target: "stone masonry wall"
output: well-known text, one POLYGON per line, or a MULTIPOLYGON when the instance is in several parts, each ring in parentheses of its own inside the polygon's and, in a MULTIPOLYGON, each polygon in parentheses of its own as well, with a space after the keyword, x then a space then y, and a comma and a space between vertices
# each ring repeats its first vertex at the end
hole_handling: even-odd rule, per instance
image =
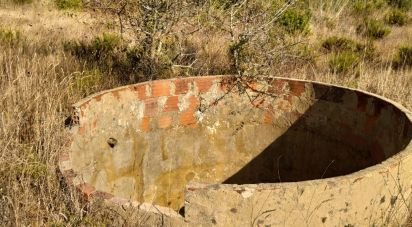
POLYGON ((120 204, 131 203, 157 217, 166 215, 169 221, 177 225, 260 226, 268 225, 279 226, 324 225, 331 226, 375 224, 379 225, 404 220, 407 213, 406 197, 411 193, 412 177, 406 169, 410 165, 412 126, 409 113, 387 100, 354 90, 303 81, 275 78, 258 81, 237 80, 229 76, 213 76, 185 78, 148 82, 105 91, 76 103, 74 117, 76 125, 72 129, 70 152, 62 154, 59 163, 66 180, 80 189, 87 199, 99 197, 120 204), (181 217, 177 212, 186 213, 181 217))

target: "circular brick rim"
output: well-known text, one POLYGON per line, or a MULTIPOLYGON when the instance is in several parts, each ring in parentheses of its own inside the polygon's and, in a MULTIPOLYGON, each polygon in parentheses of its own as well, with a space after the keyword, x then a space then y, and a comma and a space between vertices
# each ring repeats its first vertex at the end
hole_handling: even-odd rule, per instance
MULTIPOLYGON (((72 137, 70 137, 66 146, 66 151, 60 154, 58 158, 58 169, 69 186, 74 188, 79 191, 83 198, 87 201, 91 201, 99 199, 112 204, 124 207, 132 206, 145 211, 180 219, 185 218, 170 208, 147 203, 140 203, 136 201, 128 200, 114 195, 110 193, 97 190, 91 185, 85 182, 80 184, 74 185, 73 179, 78 175, 72 168, 70 164, 70 158, 69 154, 72 141, 72 137)), ((346 181, 356 179, 361 179, 372 172, 386 172, 388 168, 395 166, 400 162, 404 160, 412 154, 412 139, 407 146, 396 154, 386 159, 382 162, 350 174, 322 179, 309 180, 296 182, 268 183, 257 184, 257 187, 266 189, 277 188, 281 185, 296 185, 297 183, 301 185, 318 185, 325 181, 346 181)), ((321 82, 307 80, 295 79, 280 77, 270 77, 270 79, 290 81, 315 84, 344 89, 367 95, 381 100, 393 106, 406 115, 412 125, 412 113, 400 104, 382 96, 358 89, 321 82)), ((140 85, 152 85, 156 81, 145 82, 123 86, 103 91, 89 96, 72 105, 73 109, 72 119, 74 124, 79 124, 78 119, 78 109, 92 100, 109 93, 115 93, 140 85)), ((217 75, 213 76, 189 77, 174 78, 160 81, 176 81, 181 79, 192 80, 203 78, 211 79, 228 78, 235 78, 231 75, 217 75)), ((212 184, 196 184, 187 186, 187 190, 194 190, 207 187, 212 184)), ((228 187, 237 190, 241 190, 249 185, 247 184, 242 185, 218 184, 224 187, 228 187)))

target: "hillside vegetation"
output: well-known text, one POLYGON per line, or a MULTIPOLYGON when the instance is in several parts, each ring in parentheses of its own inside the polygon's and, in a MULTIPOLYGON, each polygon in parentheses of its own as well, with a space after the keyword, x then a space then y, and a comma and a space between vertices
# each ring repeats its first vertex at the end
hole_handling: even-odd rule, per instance
POLYGON ((137 225, 143 221, 132 219, 128 209, 115 209, 99 203, 85 203, 76 191, 66 185, 57 170, 58 155, 66 149, 67 133, 64 127, 64 120, 70 115, 71 105, 83 97, 101 90, 148 80, 177 77, 225 74, 233 74, 253 78, 276 76, 317 80, 360 89, 379 94, 394 100, 412 110, 412 0, 347 0, 313 1, 309 0, 295 1, 291 4, 283 0, 270 1, 262 0, 241 1, 237 0, 120 1, 96 0, 92 1, 70 0, 0 0, 0 226, 20 226, 137 225), (142 4, 153 4, 143 8, 142 4))

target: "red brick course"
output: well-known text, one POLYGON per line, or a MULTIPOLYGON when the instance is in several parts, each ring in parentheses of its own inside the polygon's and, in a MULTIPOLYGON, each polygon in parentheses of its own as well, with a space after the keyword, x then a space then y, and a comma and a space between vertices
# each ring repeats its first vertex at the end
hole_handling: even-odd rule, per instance
POLYGON ((200 78, 195 80, 196 86, 197 86, 200 93, 206 93, 211 87, 213 83, 213 78, 200 78))
POLYGON ((144 115, 147 116, 153 116, 157 113, 158 109, 158 106, 157 99, 149 99, 145 100, 145 111, 144 115))
POLYGON ((301 94, 305 92, 305 83, 303 83, 299 81, 289 81, 290 91, 290 93, 296 96, 300 96, 301 94))
POLYGON ((170 82, 168 81, 154 81, 152 85, 152 95, 153 97, 168 96, 170 95, 170 82))
POLYGON ((176 111, 178 110, 178 106, 179 98, 178 96, 169 96, 167 100, 163 111, 165 112, 176 111))
POLYGON ((192 126, 196 124, 196 120, 194 116, 194 111, 192 110, 189 110, 182 112, 179 117, 179 119, 180 125, 187 126, 192 126))
POLYGON ((185 79, 182 79, 174 81, 175 87, 175 93, 176 95, 183 94, 187 93, 188 91, 190 81, 185 79))
POLYGON ((195 96, 191 96, 189 99, 190 105, 189 103, 189 108, 187 109, 192 110, 198 109, 199 103, 199 98, 195 96))
POLYGON ((140 100, 145 100, 147 98, 146 93, 146 85, 137 85, 139 86, 135 86, 134 89, 135 93, 140 100))

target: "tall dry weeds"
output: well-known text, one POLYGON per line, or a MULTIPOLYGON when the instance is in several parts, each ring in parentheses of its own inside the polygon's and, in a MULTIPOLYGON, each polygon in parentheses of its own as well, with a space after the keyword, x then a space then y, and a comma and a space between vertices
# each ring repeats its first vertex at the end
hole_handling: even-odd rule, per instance
POLYGON ((70 77, 67 64, 64 59, 55 58, 51 56, 43 56, 35 54, 27 55, 23 52, 23 48, 10 47, 3 47, 0 53, 0 174, 0 221, 2 225, 27 225, 35 223, 39 225, 43 225, 61 221, 79 212, 80 208, 72 193, 63 192, 56 170, 57 155, 62 151, 66 136, 63 121, 67 110, 67 106, 76 96, 70 93, 69 89, 70 77))
MULTIPOLYGON (((126 212, 135 212, 126 210, 119 211, 98 202, 92 204, 83 202, 81 197, 75 189, 67 185, 58 170, 57 164, 59 154, 68 148, 68 132, 65 126, 65 120, 70 114, 72 104, 88 94, 120 85, 115 79, 107 75, 103 75, 98 81, 92 81, 92 87, 89 79, 83 80, 90 77, 90 69, 64 52, 61 42, 46 39, 40 40, 22 39, 17 42, 6 42, 0 43, 0 213, 0 226, 69 226, 112 225, 132 225, 142 220, 125 218, 131 215, 126 212)), ((54 37, 61 41, 62 37, 54 37)))

